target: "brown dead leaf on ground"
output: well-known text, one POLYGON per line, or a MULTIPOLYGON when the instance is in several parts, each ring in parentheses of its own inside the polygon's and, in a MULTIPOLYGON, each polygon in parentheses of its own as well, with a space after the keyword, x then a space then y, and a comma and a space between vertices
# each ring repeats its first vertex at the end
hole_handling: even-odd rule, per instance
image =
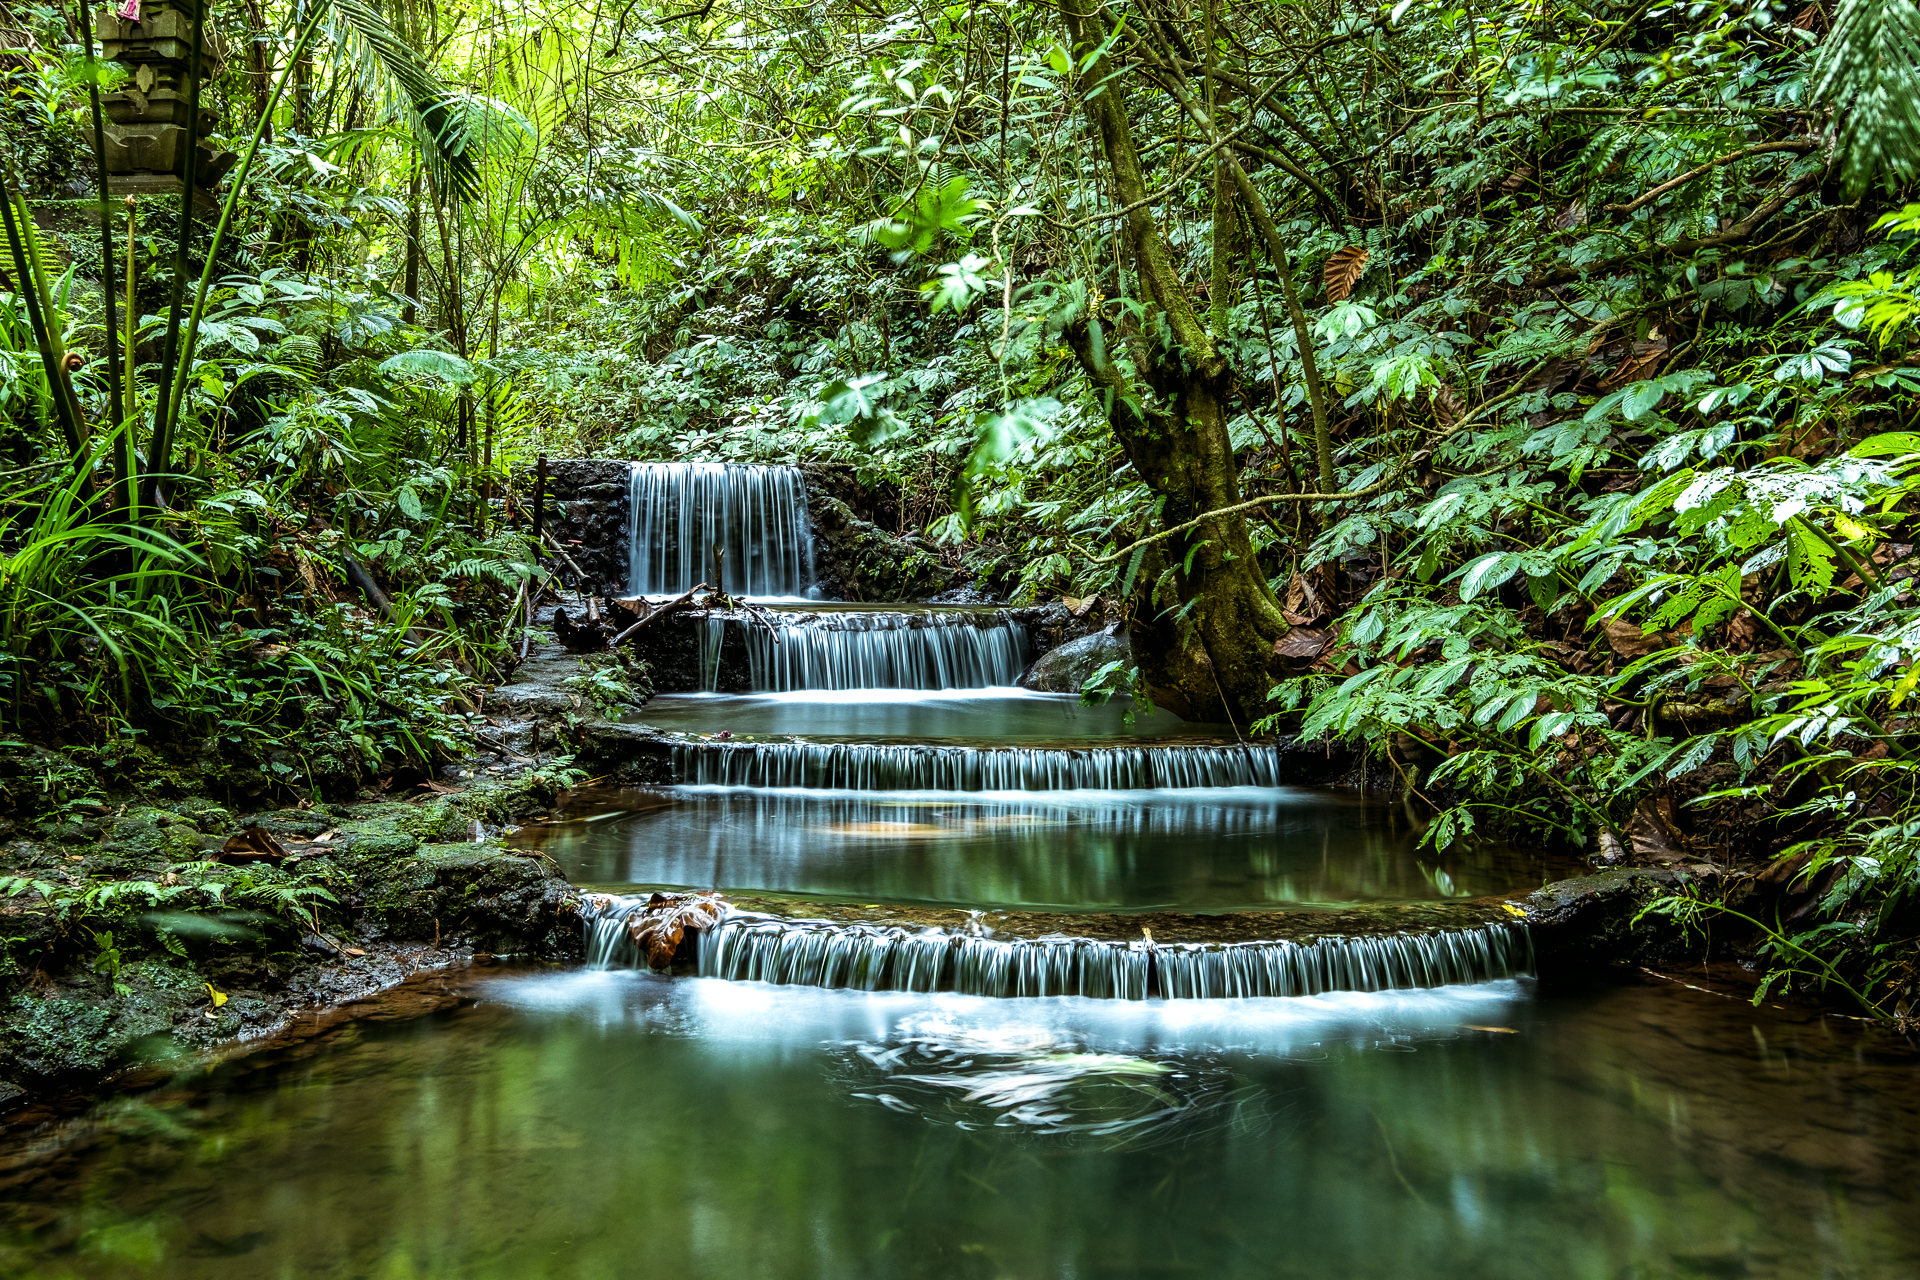
POLYGON ((1680 643, 1688 628, 1647 634, 1639 624, 1621 621, 1616 619, 1602 625, 1608 645, 1618 656, 1632 658, 1639 657, 1680 643))
POLYGON ((1317 659, 1333 641, 1333 632, 1297 626, 1275 642, 1272 650, 1273 656, 1301 660, 1317 659))
POLYGON ((1290 624, 1296 626, 1308 626, 1326 613, 1326 607, 1313 587, 1303 575, 1296 572, 1281 600, 1282 613, 1290 624))
POLYGON ((220 852, 221 861, 244 862, 272 859, 281 859, 288 856, 288 850, 269 832, 260 826, 252 826, 229 838, 224 844, 220 852))
POLYGON ((656 970, 667 969, 688 928, 703 932, 719 922, 726 907, 725 900, 716 892, 674 894, 655 892, 644 909, 627 918, 628 935, 646 956, 650 966, 656 970))
POLYGON ((1650 377, 1669 350, 1669 344, 1656 329, 1649 336, 1650 340, 1633 342, 1615 370, 1603 378, 1600 385, 1604 389, 1611 389, 1650 377))
POLYGON ((1752 649, 1760 630, 1759 625, 1752 614, 1742 611, 1728 623, 1727 634, 1727 644, 1730 649, 1740 652, 1744 652, 1752 649))

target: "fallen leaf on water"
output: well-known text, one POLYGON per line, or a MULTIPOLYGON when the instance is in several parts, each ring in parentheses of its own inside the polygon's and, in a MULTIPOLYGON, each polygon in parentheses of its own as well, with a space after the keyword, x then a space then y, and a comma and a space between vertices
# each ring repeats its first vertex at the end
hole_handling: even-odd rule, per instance
POLYGON ((1513 1028, 1473 1024, 1463 1024, 1464 1029, 1486 1032, 1509 1034, 1517 1034, 1517 1030, 1513 1028))
POLYGON ((367 954, 364 950, 356 948, 344 948, 345 954, 356 957, 363 956, 367 954))
POLYGON ((954 829, 938 824, 875 821, 825 824, 819 830, 836 834, 901 839, 920 838, 953 834, 954 829))
POLYGON ((210 985, 203 983, 215 1008, 223 1006, 229 999, 228 995, 217 990, 210 985))
POLYGON ((716 892, 672 894, 656 892, 641 911, 628 918, 627 929, 631 939, 646 955, 650 966, 655 969, 667 969, 688 928, 702 932, 718 923, 725 909, 725 902, 716 892))

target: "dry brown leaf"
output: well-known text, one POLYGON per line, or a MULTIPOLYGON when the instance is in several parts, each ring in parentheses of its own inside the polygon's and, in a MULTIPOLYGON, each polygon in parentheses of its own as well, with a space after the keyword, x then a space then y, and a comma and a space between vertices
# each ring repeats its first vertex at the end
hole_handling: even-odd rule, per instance
POLYGON ((1325 607, 1311 584, 1304 575, 1296 573, 1290 582, 1281 603, 1283 613, 1291 624, 1297 626, 1309 624, 1325 613, 1325 607))
POLYGON ((1650 377, 1669 350, 1669 343, 1656 332, 1650 341, 1634 341, 1628 355, 1624 356, 1619 366, 1601 381, 1602 389, 1610 389, 1650 377))
POLYGON ((646 956, 650 966, 656 970, 667 969, 688 928, 703 932, 718 922, 725 911, 725 901, 717 892, 673 894, 655 892, 645 907, 627 919, 629 937, 646 956))
POLYGON ((269 832, 260 826, 251 826, 228 839, 222 847, 221 856, 225 860, 241 862, 269 859, 280 859, 288 856, 288 850, 269 832))
POLYGON ((1501 183, 1502 190, 1509 193, 1517 191, 1527 183, 1534 175, 1534 170, 1530 166, 1522 165, 1513 169, 1501 183))
POLYGON ((1827 15, 1818 3, 1810 4, 1791 20, 1790 26, 1799 30, 1818 33, 1822 33, 1827 29, 1828 23, 1827 15))
POLYGON ((1672 631, 1645 634, 1641 626, 1635 623, 1613 620, 1605 623, 1603 627, 1608 644, 1617 655, 1630 658, 1638 657, 1679 644, 1681 636, 1688 628, 1672 631))
POLYGON ((1750 613, 1743 611, 1730 620, 1727 630, 1727 640, 1729 648, 1742 652, 1751 650, 1759 633, 1759 625, 1750 613))
POLYGON ((458 787, 432 780, 427 780, 419 783, 418 785, 436 794, 459 794, 465 789, 458 787))
POLYGON ((1353 246, 1336 251, 1327 258, 1324 269, 1324 276, 1328 301, 1335 303, 1343 302, 1350 296, 1352 288, 1362 275, 1370 258, 1370 251, 1362 247, 1353 246))
POLYGON ((1274 656, 1295 659, 1313 659, 1318 657, 1328 648, 1334 636, 1331 631, 1297 627, 1276 641, 1272 651, 1274 656))

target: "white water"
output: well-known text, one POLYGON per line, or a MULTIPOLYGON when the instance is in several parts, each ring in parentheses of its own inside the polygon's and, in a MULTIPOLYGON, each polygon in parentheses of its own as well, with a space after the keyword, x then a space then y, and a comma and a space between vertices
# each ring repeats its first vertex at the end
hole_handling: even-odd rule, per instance
POLYGON ((1029 792, 1063 790, 1138 790, 1283 786, 1285 781, 1280 747, 1263 745, 1066 748, 993 748, 809 743, 679 745, 672 750, 676 779, 685 784, 778 788, 839 789, 878 791, 1029 792))
POLYGON ((1025 669, 1029 647, 1026 629, 1004 617, 919 611, 915 612, 784 613, 772 615, 778 630, 749 623, 710 619, 708 625, 744 626, 752 689, 766 692, 910 690, 931 691, 1002 688, 1016 685, 1025 669))
POLYGON ((703 582, 730 595, 755 599, 807 597, 814 585, 815 571, 804 483, 797 468, 706 463, 631 463, 629 491, 629 590, 636 595, 679 595, 703 582))
MULTIPOLYGON (((1154 991, 1168 998, 1290 997, 1336 991, 1368 992, 1436 987, 1525 976, 1532 967, 1525 929, 1500 925, 1422 933, 1325 937, 1299 943, 1156 944, 1146 939, 1122 942, 1063 936, 1028 939, 998 939, 948 931, 787 920, 735 912, 697 939, 700 975, 777 984, 925 992, 945 990, 995 997, 1081 996, 1141 1001, 1154 991)), ((637 967, 641 958, 625 932, 628 919, 646 906, 647 898, 589 895, 581 911, 588 928, 588 963, 600 967, 637 967)))

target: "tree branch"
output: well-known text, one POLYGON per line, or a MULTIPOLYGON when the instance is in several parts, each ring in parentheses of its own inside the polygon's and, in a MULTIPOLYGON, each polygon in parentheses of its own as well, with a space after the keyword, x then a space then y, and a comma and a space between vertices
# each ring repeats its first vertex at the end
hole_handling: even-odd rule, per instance
POLYGON ((1811 138, 1758 144, 1716 159, 1697 167, 1653 188, 1626 205, 1609 204, 1602 207, 1604 211, 1631 214, 1663 195, 1717 168, 1755 155, 1779 152, 1806 153, 1818 150, 1821 144, 1811 138))
POLYGON ((1636 261, 1656 261, 1668 257, 1693 253, 1699 250, 1744 242, 1788 204, 1818 185, 1822 174, 1810 174, 1790 185, 1777 196, 1761 205, 1735 225, 1715 234, 1634 251, 1578 267, 1566 267, 1533 277, 1528 282, 1529 288, 1542 288, 1616 270, 1636 261))

